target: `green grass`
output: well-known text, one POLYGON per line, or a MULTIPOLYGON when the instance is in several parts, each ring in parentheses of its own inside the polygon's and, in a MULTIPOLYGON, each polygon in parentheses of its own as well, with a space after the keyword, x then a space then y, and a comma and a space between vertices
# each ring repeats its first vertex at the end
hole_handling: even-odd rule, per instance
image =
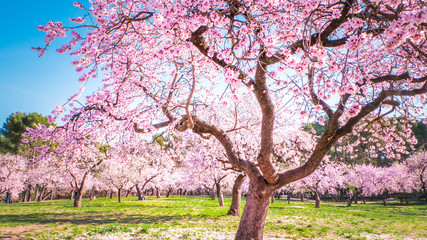
MULTIPOLYGON (((86 238, 101 236, 117 233, 145 239, 231 239, 238 226, 239 218, 226 215, 228 208, 218 207, 217 201, 213 201, 206 197, 174 197, 157 199, 151 198, 147 201, 137 201, 135 197, 122 198, 122 203, 117 203, 117 199, 101 198, 91 201, 84 199, 81 208, 73 208, 70 200, 7 204, 0 204, 0 239, 73 239, 79 236, 86 238)), ((394 201, 386 207, 379 203, 355 204, 351 207, 346 207, 346 203, 338 203, 322 202, 321 209, 315 209, 313 202, 303 202, 293 201, 290 205, 280 199, 270 206, 269 214, 266 220, 265 234, 266 238, 309 239, 313 238, 332 239, 375 239, 385 236, 391 239, 427 239, 427 205, 420 202, 409 205, 401 205, 394 201)), ((231 199, 225 198, 226 206, 230 205, 231 199)))

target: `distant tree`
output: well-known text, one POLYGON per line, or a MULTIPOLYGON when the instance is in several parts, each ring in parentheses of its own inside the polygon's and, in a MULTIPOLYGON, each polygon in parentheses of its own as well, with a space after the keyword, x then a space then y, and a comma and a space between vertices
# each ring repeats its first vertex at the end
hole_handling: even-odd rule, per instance
POLYGON ((17 197, 19 193, 23 190, 23 184, 25 180, 25 176, 24 172, 26 167, 24 158, 14 155, 9 154, 5 155, 0 154, 0 194, 6 194, 6 203, 12 203, 12 198, 17 197))
POLYGON ((409 169, 411 173, 415 176, 415 179, 419 179, 416 181, 416 185, 417 185, 423 190, 427 202, 427 153, 425 152, 419 152, 421 153, 417 153, 412 156, 406 161, 409 169))
POLYGON ((315 208, 320 208, 320 195, 328 193, 334 195, 338 194, 337 189, 342 187, 344 184, 344 178, 345 166, 336 163, 325 161, 325 163, 320 166, 314 173, 300 180, 305 187, 309 190, 314 193, 315 199, 315 208))
MULTIPOLYGON (((82 15, 65 24, 52 21, 37 28, 47 33, 43 46, 35 49, 41 57, 54 39, 66 37, 57 52, 72 54, 77 72, 81 73, 79 81, 83 83, 97 76, 101 78, 99 90, 87 97, 81 108, 73 106, 64 118, 64 127, 70 132, 97 121, 107 133, 116 132, 124 136, 134 132, 143 134, 158 128, 167 128, 171 131, 192 132, 203 138, 215 138, 222 146, 232 167, 247 174, 250 182, 245 206, 235 238, 263 240, 263 232, 271 198, 277 189, 312 174, 336 142, 355 135, 370 127, 373 140, 380 140, 379 146, 387 150, 402 150, 399 142, 383 128, 381 118, 391 114, 415 114, 421 112, 426 103, 427 86, 425 1, 182 1, 159 0, 153 1, 90 1, 91 7, 74 1, 74 6, 82 9, 82 15), (316 141, 305 164, 283 172, 273 165, 274 141, 279 124, 285 124, 287 116, 299 114, 302 118, 308 118, 320 111, 327 115, 326 130, 316 141), (247 125, 245 118, 258 122, 260 127, 251 134, 259 136, 259 146, 252 156, 241 157, 236 146, 236 132, 247 125), (250 107, 258 111, 248 117, 239 101, 245 94, 257 102, 250 107)), ((373 148, 371 152, 373 158, 379 149, 373 148)), ((77 97, 78 93, 70 99, 70 103, 77 97)))
POLYGON ((0 153, 10 153, 14 154, 23 153, 28 153, 30 149, 29 145, 23 144, 22 140, 25 138, 21 135, 26 132, 27 127, 31 128, 36 129, 38 124, 42 124, 46 126, 50 125, 48 118, 36 112, 32 113, 27 113, 17 112, 13 113, 8 117, 0 130, 0 153))

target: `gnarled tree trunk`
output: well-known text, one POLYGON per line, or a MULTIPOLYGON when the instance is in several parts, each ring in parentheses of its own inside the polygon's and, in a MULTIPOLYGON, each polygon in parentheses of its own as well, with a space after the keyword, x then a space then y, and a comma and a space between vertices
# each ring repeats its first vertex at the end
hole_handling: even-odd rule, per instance
POLYGON ((81 207, 83 194, 82 188, 79 188, 75 193, 74 201, 73 206, 78 208, 81 207))
POLYGON ((263 240, 263 232, 265 225, 265 218, 266 218, 271 198, 273 194, 272 191, 268 191, 263 183, 255 183, 251 181, 249 188, 243 213, 240 222, 238 230, 236 235, 235 240, 263 240))
POLYGON ((241 197, 242 193, 241 188, 243 184, 246 177, 246 175, 242 174, 240 174, 236 179, 233 186, 232 195, 232 203, 228 212, 227 215, 236 216, 240 216, 241 197))

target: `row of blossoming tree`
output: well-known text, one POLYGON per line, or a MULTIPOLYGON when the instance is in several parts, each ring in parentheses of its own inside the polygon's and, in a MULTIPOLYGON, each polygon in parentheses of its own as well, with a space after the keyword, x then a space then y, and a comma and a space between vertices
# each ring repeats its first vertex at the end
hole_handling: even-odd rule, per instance
MULTIPOLYGON (((53 199, 56 191, 60 194, 72 192, 76 207, 80 206, 83 192, 96 190, 98 194, 103 191, 116 190, 120 203, 123 189, 128 192, 126 196, 132 191, 140 196, 148 184, 155 190, 158 198, 162 189, 169 195, 172 190, 184 189, 188 191, 199 190, 200 194, 212 194, 216 187, 220 206, 224 206, 221 190, 222 186, 230 188, 235 175, 222 166, 211 166, 219 162, 199 158, 214 157, 210 154, 205 155, 198 150, 194 160, 185 162, 185 166, 180 167, 175 164, 171 158, 167 159, 156 146, 151 145, 151 149, 143 149, 144 154, 149 153, 148 157, 133 155, 107 162, 96 170, 88 175, 84 169, 67 166, 59 166, 59 159, 45 161, 37 164, 29 164, 25 158, 15 155, 0 155, 0 192, 5 195, 6 202, 10 203, 13 198, 20 197, 21 201, 29 201, 31 196, 29 191, 32 186, 39 186, 39 190, 34 192, 32 200, 42 201, 49 197, 53 199), (184 180, 185 176, 190 176, 189 178, 184 180), (200 192, 200 188, 207 191, 200 192), (55 165, 49 164, 55 161, 55 165)), ((312 174, 281 189, 288 194, 303 194, 308 191, 313 193, 316 207, 320 207, 320 195, 332 195, 336 200, 339 190, 346 190, 349 207, 353 199, 360 197, 364 202, 364 197, 377 196, 382 197, 384 205, 387 205, 386 198, 396 196, 402 200, 415 191, 421 190, 426 196, 427 172, 427 154, 424 152, 415 154, 403 163, 396 163, 389 167, 377 167, 365 164, 352 166, 330 162, 324 163, 312 174)), ((213 149, 207 148, 202 150, 206 153, 213 149)), ((248 186, 244 185, 242 190, 246 191, 248 186)))
MULTIPOLYGON (((59 106, 55 112, 67 111, 62 119, 65 123, 60 130, 48 134, 73 135, 73 141, 85 143, 86 136, 97 138, 103 133, 108 141, 140 142, 134 135, 157 131, 191 133, 199 136, 198 144, 214 139, 221 145, 230 168, 246 174, 249 180, 247 200, 235 239, 262 239, 265 220, 271 198, 275 191, 314 172, 334 144, 347 138, 368 131, 373 138, 387 143, 386 150, 401 150, 400 134, 384 134, 389 126, 381 124, 381 119, 387 115, 404 116, 408 119, 421 113, 426 102, 427 83, 426 22, 427 10, 424 1, 329 0, 293 1, 207 0, 194 1, 187 0, 92 0, 90 4, 74 2, 82 12, 82 16, 71 18, 71 24, 52 21, 38 28, 46 33, 45 46, 35 48, 42 56, 56 38, 64 38, 65 43, 56 51, 60 53, 70 52, 75 59, 72 63, 81 74, 80 83, 101 79, 99 90, 88 96, 82 106, 59 106), (302 151, 307 160, 293 168, 281 168, 274 163, 276 158, 285 159, 289 156, 276 156, 275 146, 283 131, 290 131, 298 121, 310 119, 324 113, 326 129, 322 135, 314 140, 312 147, 302 151), (248 135, 257 141, 245 141, 248 135), (107 136, 120 133, 122 137, 107 136), (244 151, 246 145, 250 151, 244 151)), ((77 100, 78 93, 69 100, 77 100)))

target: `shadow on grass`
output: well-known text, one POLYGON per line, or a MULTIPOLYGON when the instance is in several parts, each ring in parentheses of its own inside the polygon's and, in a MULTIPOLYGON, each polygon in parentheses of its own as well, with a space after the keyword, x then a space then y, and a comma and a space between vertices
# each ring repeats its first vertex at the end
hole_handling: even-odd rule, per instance
POLYGON ((18 225, 41 224, 64 224, 64 223, 80 225, 97 225, 114 223, 129 224, 155 224, 155 223, 187 219, 185 216, 170 216, 166 215, 158 216, 135 214, 115 214, 109 215, 108 212, 102 212, 102 214, 98 213, 92 214, 81 215, 70 213, 37 213, 14 215, 0 215, 0 224, 8 223, 11 224, 15 223, 18 225))

